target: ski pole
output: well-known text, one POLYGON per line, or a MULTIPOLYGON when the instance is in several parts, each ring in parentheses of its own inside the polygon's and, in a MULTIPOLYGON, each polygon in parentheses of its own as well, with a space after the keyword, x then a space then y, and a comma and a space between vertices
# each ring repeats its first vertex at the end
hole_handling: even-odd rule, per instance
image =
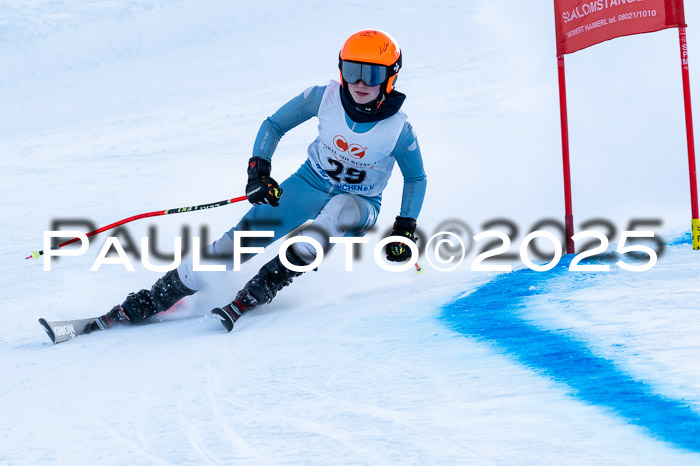
MULTIPOLYGON (((141 214, 126 218, 111 224, 85 234, 87 238, 122 225, 144 218, 181 213, 190 212, 219 207, 246 200, 246 196, 242 196, 235 198, 221 201, 213 203, 193 206, 170 209, 151 212, 141 214)), ((32 258, 37 259, 44 254, 43 250, 39 251, 32 251, 32 254, 24 259, 32 258)), ((80 239, 76 237, 58 245, 59 248, 74 243, 80 239)))

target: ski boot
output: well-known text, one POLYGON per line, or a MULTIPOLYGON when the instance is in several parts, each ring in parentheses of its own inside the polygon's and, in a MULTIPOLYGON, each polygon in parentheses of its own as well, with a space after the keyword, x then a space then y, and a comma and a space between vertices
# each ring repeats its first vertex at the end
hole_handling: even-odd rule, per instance
POLYGON ((106 330, 116 325, 130 323, 130 320, 124 311, 121 305, 116 305, 106 314, 97 318, 86 327, 85 333, 88 334, 98 330, 106 330))
MULTIPOLYGON (((295 272, 286 268, 281 262, 279 255, 261 268, 259 272, 239 291, 233 301, 224 307, 212 309, 211 313, 220 317, 222 324, 228 332, 231 332, 236 321, 246 312, 253 309, 259 305, 271 302, 278 292, 284 287, 292 283, 293 278, 300 276, 303 272, 295 272)), ((286 257, 289 262, 299 266, 306 265, 292 250, 292 248, 287 248, 286 257)))
POLYGON ((176 302, 185 297, 196 293, 181 282, 177 270, 171 270, 157 280, 150 290, 143 289, 135 293, 130 293, 122 304, 114 307, 106 314, 96 319, 94 323, 88 326, 88 333, 97 330, 104 330, 118 324, 140 323, 160 312, 170 309, 176 302))

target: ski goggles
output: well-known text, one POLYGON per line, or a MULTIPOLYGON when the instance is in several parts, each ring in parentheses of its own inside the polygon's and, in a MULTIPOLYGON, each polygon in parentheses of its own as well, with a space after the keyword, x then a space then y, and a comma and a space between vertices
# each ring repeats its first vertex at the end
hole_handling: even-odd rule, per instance
POLYGON ((340 69, 344 80, 350 84, 354 84, 362 80, 367 86, 372 87, 384 83, 389 75, 389 70, 387 66, 372 64, 346 61, 342 60, 340 62, 340 69))

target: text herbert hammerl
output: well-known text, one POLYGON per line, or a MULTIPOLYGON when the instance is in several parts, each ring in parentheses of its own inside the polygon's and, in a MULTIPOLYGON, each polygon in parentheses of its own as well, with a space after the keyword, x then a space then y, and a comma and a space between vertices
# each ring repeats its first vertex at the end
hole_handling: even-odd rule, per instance
POLYGON ((598 20, 578 27, 567 32, 566 34, 568 38, 605 26, 619 22, 629 20, 643 18, 656 17, 657 13, 656 10, 645 10, 621 14, 598 20))

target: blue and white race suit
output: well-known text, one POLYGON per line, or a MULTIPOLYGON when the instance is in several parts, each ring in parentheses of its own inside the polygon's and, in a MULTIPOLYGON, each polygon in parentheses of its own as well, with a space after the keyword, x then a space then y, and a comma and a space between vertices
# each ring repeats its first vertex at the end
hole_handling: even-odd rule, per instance
MULTIPOLYGON (((405 179, 399 216, 417 218, 423 202, 427 182, 420 149, 415 134, 403 111, 381 121, 368 123, 356 123, 346 115, 340 99, 340 84, 333 80, 326 86, 316 86, 308 89, 288 102, 263 122, 257 136, 252 155, 270 160, 282 136, 288 131, 313 117, 319 118, 319 135, 309 146, 307 159, 295 173, 281 183, 283 194, 278 207, 267 205, 252 206, 236 226, 206 248, 209 254, 231 257, 233 250, 233 231, 274 231, 274 237, 251 238, 245 246, 264 247, 293 231, 312 218, 312 226, 300 233, 318 240, 326 250, 330 247, 326 237, 351 236, 362 236, 375 224, 381 204, 381 193, 386 186, 396 161, 405 179)), ((193 270, 193 264, 191 259, 182 262, 177 270, 185 286, 198 291, 205 285, 205 274, 193 270)), ((315 249, 305 241, 292 245, 299 257, 311 263, 315 258, 315 249)))

